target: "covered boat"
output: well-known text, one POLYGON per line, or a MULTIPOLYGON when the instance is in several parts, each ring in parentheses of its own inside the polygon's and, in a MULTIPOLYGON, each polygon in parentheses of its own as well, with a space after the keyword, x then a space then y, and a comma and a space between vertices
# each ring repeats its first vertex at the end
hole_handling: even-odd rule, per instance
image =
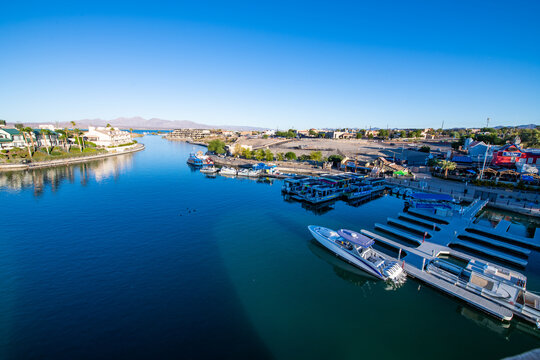
POLYGON ((187 161, 188 164, 195 166, 212 166, 215 164, 214 163, 210 156, 203 154, 201 150, 196 153, 191 153, 187 161))

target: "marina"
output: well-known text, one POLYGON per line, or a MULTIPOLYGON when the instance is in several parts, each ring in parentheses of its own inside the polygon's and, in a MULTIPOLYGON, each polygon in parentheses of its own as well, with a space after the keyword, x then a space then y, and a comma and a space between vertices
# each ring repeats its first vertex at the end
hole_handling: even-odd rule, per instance
MULTIPOLYGON (((424 209, 415 208, 412 215, 400 213, 400 217, 410 222, 387 218, 388 225, 377 223, 373 226, 378 230, 417 246, 413 247, 367 230, 360 232, 376 241, 396 249, 399 253, 397 260, 402 260, 404 268, 407 274, 449 295, 457 298, 503 321, 510 321, 514 315, 532 323, 540 329, 540 296, 525 289, 526 278, 518 272, 479 259, 471 254, 508 264, 524 269, 528 265, 527 257, 531 254, 530 250, 495 239, 487 228, 475 227, 486 236, 466 231, 478 212, 485 206, 486 201, 475 201, 465 208, 460 208, 458 212, 447 211, 453 209, 445 207, 444 212, 448 214, 446 218, 433 214, 441 211, 435 206, 424 209), (431 226, 435 229, 437 225, 421 220, 411 221, 414 215, 421 219, 429 219, 438 222, 439 231, 431 231, 421 228, 417 224, 431 226), (440 259, 440 256, 449 256, 467 263, 465 268, 440 259), (418 238, 415 234, 423 233, 423 238, 418 238), (458 251, 456 249, 463 249, 469 253, 458 251), (403 251, 406 255, 401 257, 403 251)), ((509 236, 499 232, 499 238, 508 238, 509 236)), ((443 201, 449 204, 450 198, 443 201)))
MULTIPOLYGON (((343 198, 318 204, 286 200, 281 192, 284 181, 263 176, 254 178, 225 175, 210 178, 185 162, 194 146, 178 142, 167 142, 157 136, 144 136, 145 151, 91 163, 10 174, 0 174, 0 201, 10 204, 10 225, 4 228, 0 266, 3 277, 4 324, 10 324, 0 349, 15 359, 29 357, 28 344, 35 344, 34 351, 55 358, 80 358, 80 351, 101 338, 111 353, 165 357, 163 346, 178 358, 205 356, 216 358, 223 355, 223 348, 236 354, 249 354, 254 358, 355 358, 359 353, 348 337, 328 337, 328 333, 349 333, 370 342, 362 355, 375 358, 387 358, 397 355, 388 345, 388 325, 398 321, 409 328, 395 339, 401 358, 418 359, 418 351, 409 345, 423 338, 425 353, 437 353, 440 359, 469 358, 470 352, 466 345, 439 351, 449 343, 483 345, 485 358, 501 358, 536 348, 540 337, 535 325, 525 320, 500 321, 505 317, 519 318, 509 309, 473 293, 469 298, 457 298, 469 292, 423 271, 441 282, 438 288, 412 277, 417 271, 421 276, 422 258, 459 256, 465 267, 467 258, 485 258, 459 249, 435 244, 438 232, 452 240, 451 226, 403 212, 404 200, 384 192, 356 207, 343 198), (410 278, 397 289, 343 260, 316 241, 306 227, 315 224, 332 229, 351 229, 363 234, 361 228, 395 243, 395 247, 376 240, 372 248, 399 263, 410 278), (423 228, 432 235, 420 247, 374 229, 376 223, 388 225, 387 218, 410 222, 401 215, 419 220, 410 224, 423 228), (66 237, 50 230, 50 218, 39 216, 28 226, 27 209, 64 214, 61 223, 66 237), (123 346, 135 337, 149 347, 136 346, 130 351, 123 346), (290 348, 290 333, 309 346, 290 348), (198 339, 212 338, 217 349, 199 346, 198 339), (98 224, 96 232, 80 231, 89 222, 98 224), (476 298, 485 311, 466 301, 476 298), (126 207, 136 192, 137 206, 126 207), (351 304, 370 311, 351 311, 351 304), (455 292, 456 296, 447 296, 442 287, 455 292), (73 207, 73 202, 86 204, 84 208, 73 207), (53 314, 59 321, 47 321, 53 314), (64 304, 71 304, 69 315, 64 304), (19 240, 24 229, 25 241, 19 240)), ((534 247, 519 246, 531 251, 526 268, 518 271, 527 276, 527 290, 540 290, 540 255, 534 247)), ((489 222, 471 223, 470 228, 478 227, 490 232, 489 222)), ((515 221, 504 230, 520 226, 515 221)), ((96 358, 102 353, 90 351, 96 358)), ((534 233, 527 240, 535 242, 534 233)), ((417 231, 412 236, 423 238, 417 231)))

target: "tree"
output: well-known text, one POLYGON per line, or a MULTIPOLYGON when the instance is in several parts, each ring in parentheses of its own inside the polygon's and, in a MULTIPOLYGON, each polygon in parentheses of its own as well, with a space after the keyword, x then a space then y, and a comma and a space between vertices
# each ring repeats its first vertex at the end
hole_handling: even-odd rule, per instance
POLYGON ((268 149, 266 149, 265 152, 265 157, 266 161, 272 161, 274 158, 274 156, 272 152, 268 149))
POLYGON ((313 151, 312 153, 311 151, 310 158, 311 160, 318 161, 318 162, 322 160, 322 155, 321 151, 313 151))
POLYGON ((219 154, 223 154, 226 152, 225 149, 226 144, 222 141, 218 139, 217 139, 210 141, 208 145, 208 151, 210 151, 219 154))
POLYGON ((109 123, 107 123, 106 128, 112 128, 111 124, 109 123))
POLYGON ((243 156, 247 159, 251 159, 253 155, 252 151, 248 148, 243 148, 242 152, 242 156, 243 156))
POLYGON ((344 158, 342 155, 337 154, 333 154, 328 157, 328 161, 333 163, 333 166, 339 166, 339 165, 344 158))
MULTIPOLYGON (((47 140, 47 137, 50 143, 50 131, 47 129, 41 129, 40 132, 45 140, 47 140)), ((48 146, 47 145, 46 141, 45 144, 45 148, 46 150, 48 155, 50 155, 50 151, 48 146)))
POLYGON ((283 161, 284 159, 284 154, 282 153, 278 153, 277 152, 276 157, 278 161, 283 161))
POLYGON ((379 130, 379 137, 386 138, 389 136, 389 130, 384 129, 380 129, 382 130, 379 130))
POLYGON ((296 160, 297 158, 296 154, 293 152, 288 152, 285 154, 285 158, 289 160, 296 160))
POLYGON ((312 136, 317 136, 317 132, 313 129, 310 129, 309 131, 309 135, 312 136))
POLYGON ((445 160, 444 160, 440 162, 440 165, 443 170, 444 170, 445 174, 445 178, 447 178, 448 171, 451 171, 456 169, 457 163, 445 160))
POLYGON ((426 145, 422 146, 419 150, 421 152, 430 153, 430 147, 426 145))
MULTIPOLYGON (((15 126, 17 129, 22 135, 29 154, 30 158, 32 158, 32 152, 30 148, 30 145, 27 139, 27 132, 29 128, 24 126, 22 123, 17 123, 19 124, 15 124, 15 126)), ((32 130, 31 127, 30 130, 32 130)))
POLYGON ((372 140, 374 137, 375 136, 371 133, 367 136, 369 137, 367 138, 372 140))
POLYGON ((265 134, 261 137, 264 139, 268 139, 270 137, 266 134, 265 134))
POLYGON ((265 154, 264 150, 260 149, 259 149, 255 151, 255 158, 259 161, 263 160, 265 158, 265 154))
POLYGON ((429 158, 427 162, 427 165, 431 167, 438 166, 440 162, 438 159, 434 158, 429 158))

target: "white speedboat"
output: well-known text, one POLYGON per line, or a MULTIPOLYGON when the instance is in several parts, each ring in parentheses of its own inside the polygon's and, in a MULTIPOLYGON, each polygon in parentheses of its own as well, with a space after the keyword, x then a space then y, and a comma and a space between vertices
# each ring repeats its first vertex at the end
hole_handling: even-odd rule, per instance
POLYGON ((311 225, 307 227, 316 240, 329 250, 353 265, 382 280, 401 281, 405 279, 405 273, 402 268, 397 262, 390 259, 383 254, 373 249, 374 240, 351 230, 343 229, 337 231, 319 226, 311 225))
POLYGON ((245 177, 249 176, 249 174, 250 170, 246 169, 241 169, 237 171, 237 175, 240 176, 247 176, 245 177))
POLYGON ((220 174, 223 175, 233 175, 233 176, 237 175, 237 170, 235 168, 229 167, 222 167, 220 171, 220 174))
POLYGON ((261 171, 259 170, 248 170, 248 172, 247 176, 250 177, 259 177, 261 175, 261 171))
POLYGON ((219 169, 215 167, 211 166, 212 167, 204 167, 200 169, 201 174, 202 173, 209 174, 213 174, 217 173, 219 169))

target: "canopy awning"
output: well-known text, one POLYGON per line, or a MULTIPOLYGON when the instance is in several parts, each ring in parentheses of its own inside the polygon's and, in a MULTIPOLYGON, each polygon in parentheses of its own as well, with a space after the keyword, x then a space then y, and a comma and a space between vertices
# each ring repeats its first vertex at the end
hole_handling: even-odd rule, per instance
POLYGON ((338 234, 345 240, 365 248, 372 246, 374 244, 374 240, 366 236, 351 230, 345 229, 340 229, 339 231, 338 229, 338 234))

